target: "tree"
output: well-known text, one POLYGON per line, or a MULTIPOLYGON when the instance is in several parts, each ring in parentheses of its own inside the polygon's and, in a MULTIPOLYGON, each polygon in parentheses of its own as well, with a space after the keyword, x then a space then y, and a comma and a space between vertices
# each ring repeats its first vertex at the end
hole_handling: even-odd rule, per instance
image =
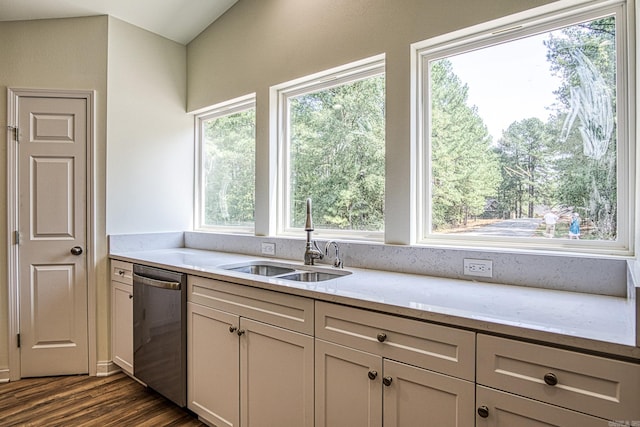
POLYGON ((500 191, 503 197, 500 203, 519 218, 526 217, 530 218, 534 217, 534 207, 542 201, 548 181, 549 159, 548 138, 544 123, 539 118, 529 118, 512 123, 503 134, 502 138, 498 142, 498 150, 500 154, 501 162, 502 181, 500 191))
POLYGON ((210 225, 245 225, 252 224, 254 220, 255 166, 255 110, 251 109, 233 114, 212 119, 207 121, 204 126, 204 150, 203 155, 205 224, 210 225))
POLYGON ((306 198, 313 198, 314 220, 317 228, 376 231, 384 230, 385 146, 385 122, 384 75, 379 75, 295 97, 290 100, 290 189, 292 226, 304 227, 306 198))
POLYGON ((500 178, 497 157, 491 148, 491 139, 484 123, 478 114, 476 108, 468 106, 468 89, 453 72, 451 62, 444 59, 431 62, 430 66, 431 80, 431 162, 432 166, 431 185, 432 227, 436 229, 465 224, 469 216, 481 215, 484 211, 487 199, 495 196, 500 178))
POLYGON ((556 168, 559 173, 558 198, 571 204, 592 222, 595 227, 596 238, 607 240, 615 239, 617 234, 617 189, 616 84, 615 18, 611 16, 587 22, 564 29, 561 36, 552 36, 546 43, 548 50, 547 57, 553 70, 563 78, 563 83, 556 93, 559 101, 555 118, 557 148, 564 154, 557 157, 556 168), (559 122, 563 128, 558 132, 559 122))

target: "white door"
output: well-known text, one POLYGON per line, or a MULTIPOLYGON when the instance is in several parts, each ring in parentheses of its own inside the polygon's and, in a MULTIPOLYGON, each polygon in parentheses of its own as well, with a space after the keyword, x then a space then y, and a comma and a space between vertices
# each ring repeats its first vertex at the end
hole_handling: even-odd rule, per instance
POLYGON ((18 218, 19 248, 18 262, 20 351, 20 377, 45 376, 88 373, 88 346, 86 250, 86 151, 89 138, 87 130, 87 99, 20 96, 17 111, 19 133, 18 152, 18 218))

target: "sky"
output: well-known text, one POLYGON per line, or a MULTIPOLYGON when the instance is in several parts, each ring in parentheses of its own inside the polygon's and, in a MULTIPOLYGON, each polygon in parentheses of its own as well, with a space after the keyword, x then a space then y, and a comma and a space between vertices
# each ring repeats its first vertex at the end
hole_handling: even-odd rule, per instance
POLYGON ((454 73, 469 86, 469 99, 468 104, 477 106, 479 112, 495 142, 499 139, 503 131, 514 121, 534 117, 540 118, 545 123, 549 116, 547 108, 555 102, 553 91, 560 87, 561 79, 552 75, 546 57, 547 50, 543 43, 548 37, 548 33, 450 57, 454 73))

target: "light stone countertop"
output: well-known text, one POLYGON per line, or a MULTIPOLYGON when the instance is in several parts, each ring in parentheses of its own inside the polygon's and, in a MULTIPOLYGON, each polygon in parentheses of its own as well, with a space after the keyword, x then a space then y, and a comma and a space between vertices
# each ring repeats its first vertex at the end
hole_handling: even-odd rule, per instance
MULTIPOLYGON (((560 346, 640 360, 640 348, 636 347, 636 323, 635 301, 616 297, 504 285, 376 270, 344 268, 353 274, 322 282, 304 283, 231 271, 220 268, 228 265, 260 260, 292 265, 300 269, 305 269, 301 262, 187 248, 174 248, 110 253, 112 259, 150 265, 199 276, 328 301, 405 316, 477 331, 503 335, 560 346)), ((330 271, 332 267, 317 266, 330 271)))

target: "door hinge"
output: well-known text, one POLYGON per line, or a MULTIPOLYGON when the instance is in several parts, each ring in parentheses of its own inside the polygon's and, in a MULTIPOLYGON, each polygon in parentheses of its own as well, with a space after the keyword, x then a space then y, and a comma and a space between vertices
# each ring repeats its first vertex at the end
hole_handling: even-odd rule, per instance
POLYGON ((17 230, 15 231, 14 232, 14 244, 19 245, 21 244, 21 233, 17 230))
POLYGON ((20 334, 17 334, 17 347, 19 348, 21 347, 20 334))
POLYGON ((19 128, 17 127, 12 126, 8 126, 8 129, 13 132, 14 135, 13 136, 15 141, 18 142, 19 142, 19 128))

